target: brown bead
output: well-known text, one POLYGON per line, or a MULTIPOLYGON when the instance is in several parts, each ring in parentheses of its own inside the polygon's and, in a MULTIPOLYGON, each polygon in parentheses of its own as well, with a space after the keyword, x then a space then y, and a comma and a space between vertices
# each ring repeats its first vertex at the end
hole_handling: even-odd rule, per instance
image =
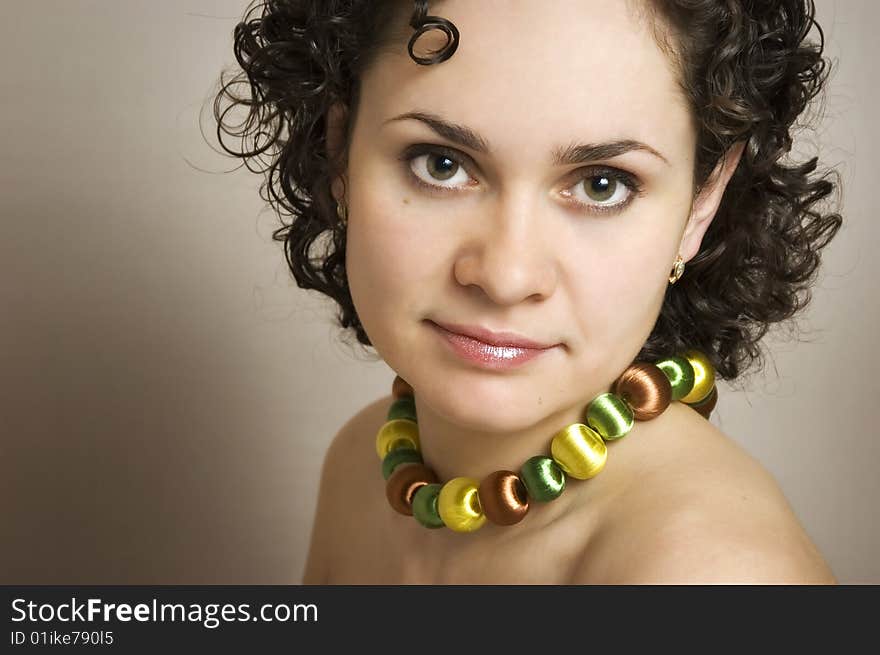
POLYGON ((394 379, 392 387, 392 395, 396 398, 401 398, 407 396, 413 396, 414 394, 413 388, 402 378, 398 375, 394 379))
POLYGON ((483 513, 489 521, 498 525, 512 525, 522 520, 529 510, 529 504, 526 489, 519 477, 513 471, 501 470, 489 474, 479 485, 478 494, 483 513))
POLYGON ((433 471, 422 464, 410 463, 399 465, 389 477, 386 483, 386 496, 392 508, 402 514, 412 516, 412 499, 419 488, 427 484, 438 482, 437 476, 433 471))
POLYGON ((672 389, 669 379, 660 368, 649 362, 635 362, 626 369, 617 380, 614 389, 614 393, 624 399, 633 411, 634 418, 641 421, 650 420, 663 413, 670 404, 672 396, 672 389))
POLYGON ((695 410, 702 416, 708 420, 717 403, 718 396, 717 387, 713 386, 712 390, 706 398, 699 403, 690 405, 695 410))

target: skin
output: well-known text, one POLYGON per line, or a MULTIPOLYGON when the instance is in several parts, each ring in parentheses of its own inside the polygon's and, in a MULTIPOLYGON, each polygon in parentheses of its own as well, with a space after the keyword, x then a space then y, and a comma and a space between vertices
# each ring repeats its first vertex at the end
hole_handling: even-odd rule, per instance
MULTIPOLYGON (((376 350, 415 390, 423 459, 443 481, 462 475, 479 480, 497 469, 517 470, 528 457, 547 452, 552 434, 570 423, 583 422, 583 409, 633 361, 656 321, 676 254, 687 262, 696 254, 742 151, 742 143, 732 148, 696 195, 693 174, 696 133, 670 58, 659 49, 646 19, 631 4, 584 1, 472 3, 450 0, 436 10, 459 28, 463 38, 453 58, 431 68, 415 65, 402 45, 381 54, 365 74, 345 169, 332 190, 349 209, 347 268, 354 305, 376 350), (556 347, 520 368, 501 372, 478 368, 449 353, 427 319, 512 331, 556 347), (651 147, 578 164, 554 165, 550 156, 560 146, 633 140, 651 147), (428 112, 477 132, 490 146, 486 154, 452 143, 418 120, 388 120, 412 111, 428 112), (638 193, 620 183, 608 197, 592 188, 611 168, 638 180, 638 193), (407 147, 427 143, 447 150, 400 160, 407 147), (453 190, 446 193, 421 188, 413 178, 453 190)), ((587 482, 574 481, 559 499, 536 507, 515 529, 490 525, 470 535, 426 528, 388 508, 373 441, 392 399, 385 397, 348 421, 328 450, 304 583, 449 583, 830 582, 834 579, 771 477, 752 458, 691 409, 675 402, 657 419, 637 424, 626 438, 611 445, 605 471, 587 482)), ((341 147, 343 107, 335 107, 330 117, 328 139, 331 149, 341 147)))

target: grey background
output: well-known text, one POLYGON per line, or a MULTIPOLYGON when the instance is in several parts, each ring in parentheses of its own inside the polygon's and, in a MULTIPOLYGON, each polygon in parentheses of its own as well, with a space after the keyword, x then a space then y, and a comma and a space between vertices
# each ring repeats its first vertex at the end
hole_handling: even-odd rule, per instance
MULTIPOLYGON (((389 390, 393 375, 386 365, 339 341, 328 303, 291 283, 280 247, 269 237, 277 219, 258 197, 259 177, 218 156, 199 133, 199 114, 222 70, 233 63, 231 34, 245 1, 115 2, 108 0, 46 0, 10 6, 0 27, 2 81, 0 200, 0 583, 299 583, 304 564, 324 449, 340 426, 356 410, 389 390)), ((811 308, 800 318, 804 341, 770 340, 773 355, 765 372, 734 391, 723 385, 714 421, 770 469, 842 583, 880 583, 878 520, 880 445, 872 414, 880 394, 876 348, 879 264, 876 207, 878 78, 880 5, 866 0, 819 0, 818 8, 836 66, 819 132, 798 142, 803 153, 815 152, 843 173, 845 226, 827 251, 811 308)), ((210 111, 201 111, 207 141, 216 146, 210 111)))

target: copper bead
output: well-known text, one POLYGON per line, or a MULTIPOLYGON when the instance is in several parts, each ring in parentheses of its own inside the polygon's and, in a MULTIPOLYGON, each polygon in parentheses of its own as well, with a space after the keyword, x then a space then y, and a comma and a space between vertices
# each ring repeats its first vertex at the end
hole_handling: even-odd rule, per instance
POLYGON ((497 525, 512 525, 523 519, 529 510, 529 505, 525 487, 514 471, 500 470, 489 474, 479 485, 478 493, 483 512, 488 520, 497 525))
POLYGON ((712 390, 706 398, 698 403, 689 405, 702 416, 708 420, 717 403, 718 395, 717 387, 713 386, 712 390))
POLYGON ((412 504, 413 497, 419 488, 427 484, 440 482, 433 471, 422 464, 408 463, 397 467, 386 482, 386 496, 393 509, 402 514, 413 515, 412 504))
POLYGON ((648 362, 636 362, 629 366, 617 380, 615 384, 614 393, 623 398, 632 409, 636 420, 644 421, 652 419, 663 413, 670 404, 672 397, 672 388, 669 380, 665 373, 656 365, 648 362))
POLYGON ((395 378, 392 385, 392 395, 396 398, 401 398, 407 396, 413 396, 414 394, 413 388, 402 378, 398 374, 395 378))

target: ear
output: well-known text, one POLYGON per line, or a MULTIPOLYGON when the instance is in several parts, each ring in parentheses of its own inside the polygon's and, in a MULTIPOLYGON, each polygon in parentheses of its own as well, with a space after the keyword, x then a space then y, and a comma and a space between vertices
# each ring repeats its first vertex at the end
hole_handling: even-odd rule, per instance
POLYGON ((741 141, 732 145, 721 159, 693 201, 690 215, 683 234, 679 250, 685 263, 693 258, 699 250, 703 237, 716 213, 728 183, 740 160, 747 141, 741 141))
MULTIPOLYGON (((328 111, 327 116, 325 136, 328 158, 331 162, 342 162, 346 128, 347 108, 342 104, 338 102, 332 105, 328 111)), ((342 173, 334 177, 331 186, 331 191, 335 200, 339 201, 344 198, 344 178, 342 173)))

